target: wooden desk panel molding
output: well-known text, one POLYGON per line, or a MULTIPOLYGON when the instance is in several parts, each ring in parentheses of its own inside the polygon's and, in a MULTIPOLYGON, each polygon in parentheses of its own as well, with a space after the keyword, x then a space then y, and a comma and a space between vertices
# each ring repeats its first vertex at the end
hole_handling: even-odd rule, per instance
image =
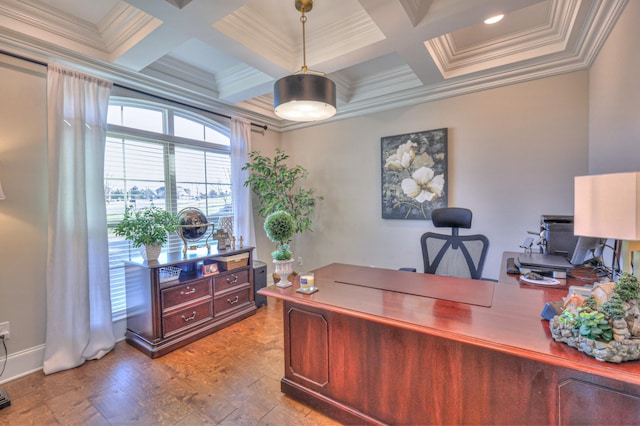
MULTIPOLYGON (((285 394, 302 401, 347 424, 637 424, 640 413, 640 364, 632 362, 618 365, 599 362, 566 345, 553 341, 547 323, 539 317, 547 298, 554 300, 565 291, 538 291, 505 284, 496 283, 491 307, 487 307, 379 289, 384 286, 374 280, 392 280, 400 284, 407 272, 385 270, 347 265, 330 265, 315 271, 315 282, 320 290, 310 296, 296 293, 295 288, 281 289, 274 287, 263 288, 259 293, 284 300, 285 373, 280 386, 285 394), (372 287, 341 284, 354 274, 372 279, 372 287)), ((450 282, 451 278, 413 274, 422 278, 425 286, 450 282)))

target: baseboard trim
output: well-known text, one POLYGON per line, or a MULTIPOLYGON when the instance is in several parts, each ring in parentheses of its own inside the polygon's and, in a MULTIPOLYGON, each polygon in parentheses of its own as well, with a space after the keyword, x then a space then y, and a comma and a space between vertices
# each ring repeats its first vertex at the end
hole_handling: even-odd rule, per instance
POLYGON ((25 350, 10 354, 7 359, 6 367, 3 375, 0 379, 0 384, 2 384, 19 378, 32 373, 42 370, 44 357, 45 345, 43 344, 25 350))
MULTIPOLYGON (((0 385, 35 372, 41 371, 43 367, 44 354, 45 350, 45 343, 19 352, 9 354, 5 370, 0 379, 0 385)), ((114 321, 114 334, 117 343, 125 339, 126 323, 126 318, 114 321)), ((4 361, 4 357, 0 357, 0 372, 4 361)))

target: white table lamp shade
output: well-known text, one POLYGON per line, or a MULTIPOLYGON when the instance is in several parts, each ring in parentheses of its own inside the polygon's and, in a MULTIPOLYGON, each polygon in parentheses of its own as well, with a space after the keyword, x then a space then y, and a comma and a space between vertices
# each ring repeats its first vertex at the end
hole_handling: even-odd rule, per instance
POLYGON ((1 182, 0 183, 0 200, 4 200, 5 198, 5 194, 4 194, 1 182))
POLYGON ((574 235, 632 241, 640 240, 640 172, 634 172, 574 177, 574 235))

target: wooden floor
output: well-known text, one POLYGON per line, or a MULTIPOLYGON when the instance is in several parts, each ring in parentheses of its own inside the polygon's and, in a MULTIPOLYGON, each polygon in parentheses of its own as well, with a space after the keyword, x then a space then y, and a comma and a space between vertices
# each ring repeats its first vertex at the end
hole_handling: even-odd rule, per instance
POLYGON ((158 359, 152 360, 123 341, 118 343, 113 351, 98 361, 90 361, 77 368, 47 376, 40 372, 4 384, 3 388, 8 392, 12 405, 0 411, 0 425, 50 425, 54 424, 110 425, 133 424, 156 425, 193 425, 210 424, 235 425, 334 425, 338 423, 280 393, 280 380, 283 375, 282 303, 269 299, 269 306, 262 307, 251 317, 158 359))

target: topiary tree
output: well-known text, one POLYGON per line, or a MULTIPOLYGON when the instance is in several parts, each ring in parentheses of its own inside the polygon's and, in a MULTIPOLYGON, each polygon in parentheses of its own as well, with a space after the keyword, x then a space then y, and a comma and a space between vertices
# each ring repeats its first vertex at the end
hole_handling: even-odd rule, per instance
POLYGON ((609 300, 602 305, 602 311, 609 317, 613 319, 623 319, 626 315, 626 309, 624 308, 623 301, 619 294, 615 291, 611 296, 609 300))
POLYGON ((592 295, 591 295, 587 297, 584 302, 584 306, 589 308, 593 310, 597 310, 598 304, 594 296, 592 295))
POLYGON ((277 243, 277 250, 272 253, 273 259, 276 260, 290 260, 292 256, 288 243, 291 239, 295 230, 295 224, 293 219, 290 214, 285 211, 280 210, 272 213, 267 217, 264 224, 264 228, 268 238, 272 241, 277 243))
POLYGON ((640 288, 637 277, 634 276, 627 273, 623 273, 619 278, 616 285, 616 291, 619 295, 622 301, 628 301, 632 299, 637 299, 640 294, 640 288))

